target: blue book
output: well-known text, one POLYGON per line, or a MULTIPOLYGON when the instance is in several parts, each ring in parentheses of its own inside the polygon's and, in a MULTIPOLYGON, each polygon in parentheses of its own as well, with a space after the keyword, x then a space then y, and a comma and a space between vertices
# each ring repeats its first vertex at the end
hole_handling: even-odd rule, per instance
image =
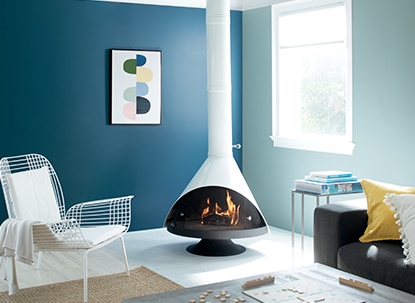
POLYGON ((295 190, 319 194, 334 194, 351 193, 355 193, 364 192, 360 181, 342 182, 333 183, 329 183, 313 182, 302 179, 295 181, 295 190))
POLYGON ((308 181, 324 183, 332 183, 345 182, 358 181, 358 180, 357 176, 344 177, 334 178, 325 178, 310 176, 305 176, 304 180, 308 181))

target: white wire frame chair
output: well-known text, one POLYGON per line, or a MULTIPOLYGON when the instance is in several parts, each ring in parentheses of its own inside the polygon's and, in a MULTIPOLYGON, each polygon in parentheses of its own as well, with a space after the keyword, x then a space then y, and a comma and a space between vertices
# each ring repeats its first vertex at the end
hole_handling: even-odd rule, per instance
POLYGON ((1 182, 9 219, 21 219, 16 217, 16 196, 13 192, 12 175, 18 173, 32 172, 46 167, 53 190, 53 194, 57 205, 60 219, 52 222, 42 222, 33 224, 33 247, 38 256, 36 268, 40 268, 43 251, 83 251, 83 270, 84 302, 88 302, 88 252, 103 247, 119 238, 121 242, 126 275, 129 275, 129 268, 123 235, 129 230, 131 217, 131 202, 133 195, 101 200, 83 202, 74 205, 66 211, 63 191, 57 175, 52 165, 46 157, 38 154, 23 155, 1 158, 0 165, 1 182))

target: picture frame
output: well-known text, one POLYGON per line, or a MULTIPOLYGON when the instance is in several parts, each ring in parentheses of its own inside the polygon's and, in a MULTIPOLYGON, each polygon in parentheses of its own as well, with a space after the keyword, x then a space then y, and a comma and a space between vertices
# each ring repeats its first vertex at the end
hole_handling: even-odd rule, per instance
POLYGON ((111 116, 110 118, 111 124, 161 124, 161 50, 133 50, 111 49, 111 116))

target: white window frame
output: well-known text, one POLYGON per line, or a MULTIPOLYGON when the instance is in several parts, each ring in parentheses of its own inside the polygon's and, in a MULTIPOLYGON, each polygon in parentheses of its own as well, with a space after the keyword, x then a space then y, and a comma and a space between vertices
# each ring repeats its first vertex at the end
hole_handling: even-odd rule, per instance
POLYGON ((272 10, 272 134, 270 137, 273 141, 275 147, 298 149, 312 151, 352 155, 355 144, 352 141, 352 51, 352 39, 351 35, 352 31, 351 0, 301 0, 278 4, 273 5, 272 10), (346 45, 348 49, 347 86, 346 99, 346 136, 314 135, 307 135, 292 137, 283 137, 279 135, 278 115, 279 105, 278 101, 279 72, 278 62, 279 54, 278 27, 278 15, 293 11, 331 5, 340 3, 344 4, 346 9, 346 24, 347 28, 346 45))

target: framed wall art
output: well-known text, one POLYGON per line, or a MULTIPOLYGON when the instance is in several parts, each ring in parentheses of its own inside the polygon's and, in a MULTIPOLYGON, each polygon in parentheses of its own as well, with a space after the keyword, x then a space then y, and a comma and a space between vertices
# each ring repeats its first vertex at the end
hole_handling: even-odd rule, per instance
POLYGON ((111 124, 161 124, 161 51, 155 50, 119 50, 111 49, 111 124))

